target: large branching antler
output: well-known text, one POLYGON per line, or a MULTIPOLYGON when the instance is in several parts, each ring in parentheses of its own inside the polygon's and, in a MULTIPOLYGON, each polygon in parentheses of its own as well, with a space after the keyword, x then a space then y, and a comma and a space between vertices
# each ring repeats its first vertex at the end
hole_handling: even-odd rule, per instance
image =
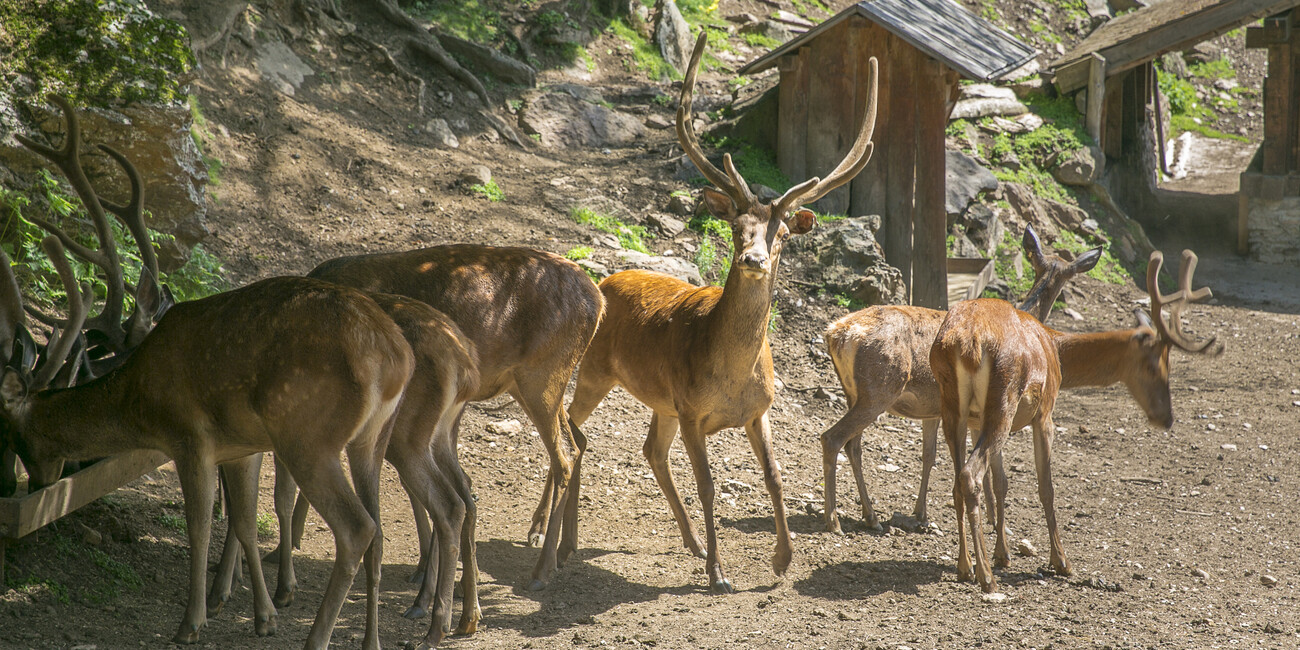
POLYGON ((776 207, 773 214, 782 214, 794 208, 817 200, 853 179, 868 163, 874 150, 872 139, 876 120, 878 91, 878 61, 874 56, 869 59, 868 99, 858 137, 846 157, 823 180, 815 177, 791 188, 775 202, 776 207))
POLYGON ((1149 258, 1147 285, 1151 303, 1150 312, 1154 327, 1164 341, 1189 353, 1217 355, 1223 352, 1223 344, 1215 345, 1218 338, 1213 336, 1203 344, 1198 346, 1181 330, 1181 312, 1187 304, 1200 301, 1212 296, 1212 292, 1207 286, 1193 291, 1191 285, 1198 259, 1192 251, 1184 249, 1180 263, 1179 282, 1179 290, 1172 294, 1163 294, 1159 292, 1158 278, 1163 262, 1163 254, 1159 251, 1153 251, 1149 258), (1170 313, 1167 322, 1162 312, 1165 306, 1170 306, 1170 313))
POLYGON ((702 29, 692 53, 686 77, 683 81, 676 119, 676 129, 679 140, 685 152, 707 180, 730 197, 740 212, 748 211, 758 201, 743 178, 736 169, 729 153, 724 155, 725 174, 710 162, 702 151, 695 133, 691 116, 694 88, 700 62, 707 43, 707 33, 702 29))
POLYGON ((66 98, 52 94, 49 99, 60 108, 64 116, 67 131, 61 147, 57 149, 43 145, 21 135, 15 137, 25 146, 55 164, 68 180, 81 200, 94 225, 100 247, 92 249, 79 243, 54 224, 38 217, 30 219, 59 240, 68 251, 102 270, 107 289, 103 309, 96 315, 85 320, 84 327, 91 345, 103 346, 108 354, 116 356, 123 355, 138 344, 150 327, 159 302, 157 262, 143 221, 142 208, 142 185, 137 170, 117 151, 101 145, 102 149, 121 164, 131 183, 131 199, 127 205, 119 206, 101 200, 87 178, 80 159, 81 129, 76 113, 66 98), (125 325, 122 318, 127 287, 111 226, 105 211, 110 210, 126 224, 140 250, 144 266, 141 279, 136 288, 137 310, 125 325))
POLYGON ((72 268, 59 238, 50 234, 42 240, 42 248, 53 263, 65 288, 69 303, 68 316, 64 321, 62 329, 52 330, 43 360, 36 370, 30 388, 36 390, 47 387, 63 367, 65 362, 76 344, 89 311, 89 305, 93 298, 92 290, 88 283, 79 286, 72 268))

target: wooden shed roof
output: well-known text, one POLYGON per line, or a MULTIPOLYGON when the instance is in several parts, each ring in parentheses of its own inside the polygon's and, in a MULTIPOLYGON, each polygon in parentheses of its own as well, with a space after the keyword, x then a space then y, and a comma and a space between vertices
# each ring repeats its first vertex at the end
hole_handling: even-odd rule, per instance
POLYGON ((989 81, 1000 77, 1026 63, 1036 55, 1036 51, 1009 34, 950 0, 864 0, 850 6, 813 29, 740 68, 739 74, 753 74, 774 66, 781 56, 793 51, 828 29, 852 16, 861 16, 885 28, 908 43, 968 78, 989 81))
POLYGON ((1165 0, 1112 19, 1094 31, 1049 66, 1055 71, 1056 83, 1061 92, 1070 92, 1086 85, 1091 54, 1095 52, 1105 60, 1107 77, 1125 71, 1171 51, 1181 50, 1262 18, 1300 6, 1300 0, 1165 0))

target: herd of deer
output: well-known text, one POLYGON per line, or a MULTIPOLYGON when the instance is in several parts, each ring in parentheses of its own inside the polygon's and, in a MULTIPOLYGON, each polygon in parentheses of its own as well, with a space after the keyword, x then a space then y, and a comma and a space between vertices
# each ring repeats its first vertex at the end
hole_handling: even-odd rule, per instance
MULTIPOLYGON (((99 249, 85 247, 47 222, 43 246, 59 272, 71 306, 62 321, 36 313, 53 331, 42 349, 27 332, 21 296, 7 257, 0 260, 0 346, 13 351, 0 384, 4 404, 0 440, 16 450, 35 489, 59 479, 63 463, 138 449, 159 449, 173 458, 182 487, 191 552, 189 603, 174 641, 196 642, 203 624, 225 603, 240 557, 257 558, 255 511, 261 451, 276 452, 275 506, 281 535, 277 592, 269 596, 259 561, 248 562, 258 636, 275 632, 275 608, 292 602, 296 585, 290 558, 310 502, 334 533, 335 565, 305 646, 324 648, 362 559, 366 567, 367 613, 364 648, 377 648, 378 583, 382 554, 378 468, 385 457, 396 468, 415 511, 422 559, 413 578, 423 585, 407 617, 434 616, 423 644, 434 647, 450 629, 457 558, 463 566, 460 634, 472 633, 479 619, 474 548, 475 501, 456 454, 459 419, 466 404, 509 392, 533 421, 551 459, 547 479, 528 534, 542 548, 529 588, 540 589, 576 547, 580 471, 587 440, 578 428, 616 384, 654 411, 643 450, 691 553, 704 558, 711 590, 731 592, 718 552, 706 438, 724 428, 745 427, 773 503, 776 535, 773 570, 781 576, 793 558, 779 463, 773 458, 768 411, 775 394, 767 325, 779 258, 788 238, 810 231, 817 219, 804 206, 850 180, 868 163, 873 147, 877 62, 870 60, 870 96, 860 131, 847 157, 824 179, 806 180, 770 203, 756 198, 727 155, 720 171, 701 152, 691 120, 692 93, 705 39, 700 36, 684 83, 676 123, 680 144, 715 189, 703 189, 702 202, 732 227, 735 257, 724 287, 700 287, 644 270, 615 273, 596 287, 576 265, 558 256, 529 249, 460 245, 329 260, 304 277, 275 277, 204 299, 173 305, 159 278, 141 214, 139 175, 120 153, 101 147, 125 168, 132 187, 132 203, 118 207, 98 198, 81 168, 79 122, 66 100, 53 98, 66 115, 67 133, 59 150, 21 140, 63 170, 98 229, 99 249), (694 472, 705 523, 702 543, 679 497, 666 457, 679 430, 694 472), (222 467, 231 533, 210 594, 204 587, 218 464, 222 467), (105 210, 122 219, 140 247, 145 265, 134 288, 124 280, 105 210), (75 279, 64 250, 103 269, 109 289, 103 310, 91 318, 94 295, 75 279), (576 389, 566 417, 562 396, 576 366, 576 389), (130 294, 136 308, 123 320, 123 297, 130 294), (347 453, 350 483, 340 462, 347 453)), ((980 486, 996 525, 995 567, 1008 565, 1001 451, 1010 432, 1031 425, 1039 489, 1051 540, 1050 565, 1059 574, 1071 573, 1056 528, 1051 477, 1052 411, 1060 388, 1123 383, 1154 426, 1172 426, 1168 351, 1217 352, 1214 340, 1195 346, 1179 328, 1181 307, 1210 293, 1190 288, 1196 257, 1184 251, 1178 293, 1164 296, 1156 286, 1162 258, 1153 252, 1147 275, 1151 314, 1138 311, 1135 329, 1086 334, 1064 334, 1041 325, 1067 280, 1097 263, 1098 250, 1068 262, 1046 253, 1028 228, 1023 242, 1038 281, 1019 310, 1001 300, 971 299, 945 312, 906 306, 869 307, 830 324, 825 338, 850 408, 821 438, 825 477, 825 527, 837 533, 836 458, 846 446, 867 525, 878 526, 862 473, 861 433, 884 411, 923 421, 923 476, 914 513, 922 521, 940 421, 956 471, 953 493, 959 533, 958 575, 992 592, 997 586, 982 542, 980 486), (973 573, 964 530, 969 523, 976 559, 973 573)))

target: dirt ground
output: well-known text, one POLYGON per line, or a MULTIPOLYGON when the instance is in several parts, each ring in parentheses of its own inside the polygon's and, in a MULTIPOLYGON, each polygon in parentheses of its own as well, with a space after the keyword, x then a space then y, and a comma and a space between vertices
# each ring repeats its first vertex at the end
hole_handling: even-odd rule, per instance
MULTIPOLYGON (((1294 505, 1300 446, 1293 431, 1300 413, 1300 272, 1243 262, 1207 242, 1197 282, 1214 288, 1216 299, 1184 314, 1191 331, 1227 342, 1218 358, 1172 354, 1175 425, 1169 432, 1150 428, 1122 387, 1076 390, 1057 401, 1054 467, 1057 508, 1073 578, 1046 575, 1046 526, 1037 500, 1029 435, 1016 433, 1008 446, 1010 528, 1044 555, 1017 558, 999 576, 1006 601, 986 604, 975 585, 956 581, 950 462, 942 450, 929 498, 934 531, 918 532, 909 516, 919 480, 920 433, 917 424, 887 415, 865 433, 868 482, 887 531, 865 531, 847 463, 840 463, 839 488, 846 535, 822 533, 820 434, 843 413, 840 388, 819 341, 823 328, 847 310, 795 283, 809 261, 791 252, 783 262, 778 325, 771 338, 781 389, 772 410, 774 444, 783 473, 796 557, 786 577, 772 576, 773 509, 742 431, 725 430, 709 442, 710 465, 722 493, 717 503, 721 557, 738 593, 710 596, 701 561, 688 554, 640 450, 650 412, 621 390, 613 391, 583 428, 591 440, 583 472, 579 549, 543 592, 524 589, 538 551, 523 544, 545 466, 545 454, 521 409, 503 399, 469 408, 462 424, 462 459, 478 495, 482 626, 473 637, 449 639, 445 647, 880 648, 994 647, 1121 648, 1296 647, 1300 642, 1300 555, 1295 547, 1300 513, 1294 505), (525 422, 517 435, 489 434, 486 425, 507 418, 525 422)), ((414 112, 413 90, 359 46, 316 53, 305 35, 294 47, 319 73, 289 98, 259 80, 250 50, 232 44, 224 65, 210 54, 198 84, 212 139, 210 153, 226 163, 210 212, 211 243, 236 284, 281 273, 301 273, 330 256, 461 241, 527 245, 558 252, 589 243, 592 232, 569 221, 560 203, 603 200, 621 207, 630 221, 663 209, 670 191, 688 187, 672 179, 673 135, 655 130, 639 145, 613 151, 520 149, 487 135, 458 86, 448 113, 468 121, 460 150, 435 149, 414 112), (507 199, 494 204, 455 187, 461 168, 489 164, 507 199)), ((179 487, 173 470, 168 465, 9 548, 8 591, 0 595, 0 648, 151 647, 167 643, 184 609, 187 553, 179 487)), ((279 634, 263 640, 253 636, 251 595, 243 586, 203 633, 202 647, 295 648, 306 636, 332 563, 333 537, 313 512, 298 560, 299 600, 279 612, 279 634)), ((380 634, 390 649, 423 635, 427 622, 401 618, 416 589, 404 580, 418 559, 411 513, 391 467, 383 474, 385 551, 380 634)), ((1056 314, 1051 325, 1071 332, 1129 328, 1144 291, 1082 278, 1063 297, 1083 321, 1056 314)), ((612 45, 597 67, 620 72, 596 81, 612 104, 629 112, 671 114, 632 91, 612 45)), ((359 579, 334 632, 335 647, 358 647, 365 613, 359 579)), ((686 455, 677 446, 670 459, 684 495, 695 495, 686 455)), ((655 251, 682 250, 682 240, 652 239, 655 251)), ((260 511, 271 512, 270 473, 263 484, 260 511)), ((569 80, 563 69, 543 72, 544 84, 569 80)), ((700 525, 699 503, 688 496, 687 508, 700 525)))

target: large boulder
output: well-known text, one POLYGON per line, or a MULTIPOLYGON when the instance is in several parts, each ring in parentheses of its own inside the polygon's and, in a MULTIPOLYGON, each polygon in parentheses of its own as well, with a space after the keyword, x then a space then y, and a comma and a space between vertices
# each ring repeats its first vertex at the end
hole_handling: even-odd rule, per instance
POLYGON ((1100 148, 1091 145, 1073 151, 1060 153, 1056 158, 1052 172, 1055 179, 1064 185, 1077 186, 1089 186, 1098 180, 1104 172, 1104 165, 1105 157, 1100 148))
POLYGON ((901 272, 887 263, 883 251, 873 235, 882 222, 879 216, 871 215, 840 220, 820 225, 809 235, 796 239, 801 249, 812 253, 817 260, 823 285, 829 292, 850 297, 868 305, 883 304, 903 304, 906 294, 901 272))
POLYGON ((519 125, 526 133, 539 135, 541 144, 545 147, 594 147, 625 146, 643 136, 646 130, 641 120, 636 117, 596 104, 584 101, 566 92, 545 92, 528 99, 519 111, 519 125))
POLYGON ((1016 183, 1008 183, 1003 186, 1004 195, 1021 227, 1016 230, 1023 230, 1024 225, 1032 225, 1042 238, 1049 241, 1057 238, 1061 230, 1073 232, 1083 232, 1085 222, 1089 217, 1087 212, 1077 207, 1039 196, 1027 185, 1016 183))
POLYGON ((964 153, 954 150, 946 150, 946 184, 945 211, 952 220, 964 212, 969 204, 982 192, 997 190, 999 182, 992 172, 964 153))
POLYGON ((986 84, 973 84, 963 87, 961 97, 953 108, 950 119, 975 119, 988 116, 1014 116, 1028 112, 1028 107, 1021 102, 1012 89, 986 84))
POLYGON ((661 0, 659 12, 654 31, 654 39, 665 61, 681 73, 685 73, 693 47, 693 40, 689 26, 673 0, 661 0))

